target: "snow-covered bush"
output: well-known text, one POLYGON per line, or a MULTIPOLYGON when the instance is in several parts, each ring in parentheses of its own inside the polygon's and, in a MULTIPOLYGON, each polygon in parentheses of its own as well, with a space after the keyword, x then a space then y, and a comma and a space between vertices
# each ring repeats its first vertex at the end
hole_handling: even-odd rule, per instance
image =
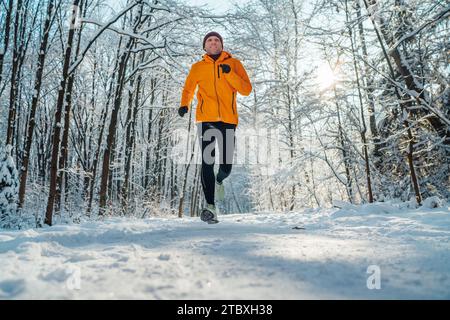
POLYGON ((443 207, 444 203, 444 201, 438 197, 436 196, 431 196, 433 197, 429 197, 424 200, 422 206, 426 208, 438 208, 443 207))

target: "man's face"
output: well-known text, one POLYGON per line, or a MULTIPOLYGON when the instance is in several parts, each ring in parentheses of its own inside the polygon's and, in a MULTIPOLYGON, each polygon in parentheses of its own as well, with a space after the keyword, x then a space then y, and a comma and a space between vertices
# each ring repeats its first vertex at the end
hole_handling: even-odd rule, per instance
POLYGON ((212 55, 220 53, 222 50, 222 46, 221 42, 219 38, 215 36, 212 36, 208 37, 205 43, 205 49, 207 53, 212 55))

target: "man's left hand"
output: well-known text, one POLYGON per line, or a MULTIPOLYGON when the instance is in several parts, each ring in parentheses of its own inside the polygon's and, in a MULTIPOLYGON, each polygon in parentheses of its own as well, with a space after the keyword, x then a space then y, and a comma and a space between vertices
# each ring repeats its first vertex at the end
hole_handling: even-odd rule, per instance
POLYGON ((227 64, 220 64, 221 69, 222 67, 222 72, 225 73, 229 73, 231 71, 231 67, 227 64))

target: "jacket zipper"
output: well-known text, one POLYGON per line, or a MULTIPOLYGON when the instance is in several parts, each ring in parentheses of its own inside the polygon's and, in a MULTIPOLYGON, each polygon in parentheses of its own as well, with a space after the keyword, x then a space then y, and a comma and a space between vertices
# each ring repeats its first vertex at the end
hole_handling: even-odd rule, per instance
POLYGON ((218 97, 216 85, 215 68, 215 60, 214 62, 214 66, 213 70, 214 74, 214 85, 216 96, 216 98, 218 106, 218 109, 219 121, 221 117, 220 112, 220 105, 218 97))
POLYGON ((233 114, 235 114, 234 105, 234 91, 232 94, 232 102, 231 106, 232 108, 233 114))

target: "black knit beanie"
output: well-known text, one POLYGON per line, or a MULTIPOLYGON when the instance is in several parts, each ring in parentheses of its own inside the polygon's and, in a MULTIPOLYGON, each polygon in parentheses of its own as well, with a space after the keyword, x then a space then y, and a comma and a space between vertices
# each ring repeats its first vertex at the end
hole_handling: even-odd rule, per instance
POLYGON ((207 33, 204 38, 203 41, 203 49, 205 48, 205 44, 207 39, 212 36, 214 36, 218 37, 222 45, 223 48, 223 40, 220 34, 216 32, 212 31, 212 32, 207 33))

